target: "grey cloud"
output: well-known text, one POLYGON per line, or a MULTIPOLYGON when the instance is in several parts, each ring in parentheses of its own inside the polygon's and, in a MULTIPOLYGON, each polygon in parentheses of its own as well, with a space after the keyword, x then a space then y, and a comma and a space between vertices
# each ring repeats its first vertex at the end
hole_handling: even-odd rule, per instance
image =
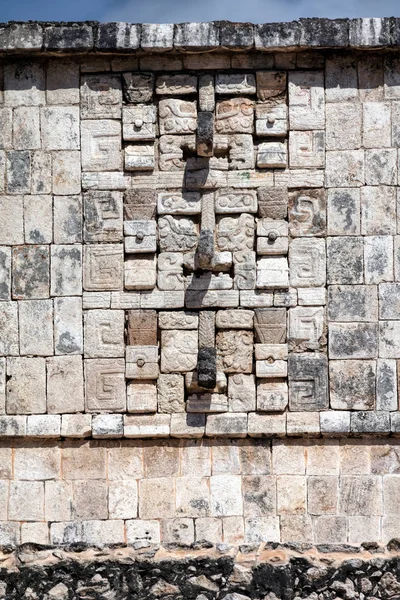
POLYGON ((330 18, 345 17, 400 16, 400 4, 398 0, 381 0, 378 4, 377 0, 337 0, 333 2, 326 0, 146 0, 126 0, 120 6, 111 8, 100 17, 103 20, 122 20, 136 22, 176 22, 221 20, 263 22, 287 21, 303 17, 326 17, 330 18))

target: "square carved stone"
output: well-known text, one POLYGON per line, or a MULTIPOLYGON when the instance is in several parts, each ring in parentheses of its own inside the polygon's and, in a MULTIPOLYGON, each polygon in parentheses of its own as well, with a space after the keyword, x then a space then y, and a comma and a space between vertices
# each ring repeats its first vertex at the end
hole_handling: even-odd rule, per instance
POLYGON ((328 361, 326 355, 322 354, 291 354, 288 359, 289 391, 289 406, 291 411, 321 411, 329 407, 328 386, 328 361))
POLYGON ((89 291, 106 291, 119 290, 123 289, 123 244, 97 244, 95 245, 88 245, 84 246, 84 290, 89 291))
POLYGON ((157 343, 157 312, 154 310, 132 310, 128 312, 128 319, 127 342, 128 345, 137 346, 155 346, 157 343))
POLYGON ((121 357, 117 359, 85 359, 85 407, 88 412, 124 412, 126 408, 125 362, 121 357))

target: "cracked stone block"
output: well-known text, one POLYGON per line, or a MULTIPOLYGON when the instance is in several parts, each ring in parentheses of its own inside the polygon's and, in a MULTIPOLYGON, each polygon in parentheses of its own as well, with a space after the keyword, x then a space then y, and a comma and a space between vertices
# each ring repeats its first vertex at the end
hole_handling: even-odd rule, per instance
POLYGON ((157 412, 157 387, 155 381, 137 380, 128 381, 127 388, 127 409, 128 413, 152 413, 157 412))
POLYGON ((85 358, 114 358, 123 357, 125 354, 124 332, 125 318, 124 312, 119 310, 90 310, 85 313, 84 320, 84 336, 85 340, 84 349, 84 354, 85 358))
POLYGON ((31 154, 29 151, 21 150, 9 150, 6 155, 7 181, 6 191, 10 194, 29 194, 31 190, 31 154))
POLYGON ((396 185, 398 173, 397 162, 397 149, 374 149, 374 150, 365 150, 365 183, 372 186, 381 185, 387 185, 391 186, 396 185))
POLYGON ((24 197, 24 221, 25 243, 30 244, 50 244, 53 240, 53 212, 52 197, 45 195, 32 195, 24 197))
POLYGON ((291 241, 289 249, 290 279, 290 285, 294 287, 319 287, 325 285, 326 281, 326 267, 325 240, 319 239, 314 239, 298 238, 291 241))
POLYGON ((124 97, 126 102, 135 104, 139 104, 152 101, 153 97, 154 83, 154 75, 151 73, 123 73, 122 78, 124 97))
POLYGON ((42 146, 43 150, 78 150, 80 147, 79 124, 79 108, 74 106, 53 106, 41 108, 41 124, 42 146))
POLYGON ((300 190, 289 193, 289 228, 291 236, 295 237, 312 236, 324 236, 326 232, 326 203, 325 190, 320 189, 314 190, 300 190))
POLYGON ((353 188, 328 189, 327 204, 328 224, 327 231, 328 235, 360 235, 360 226, 361 222, 360 217, 361 206, 360 201, 360 190, 353 188))
POLYGON ((291 168, 322 168, 325 164, 325 132, 321 130, 319 131, 293 131, 289 132, 289 164, 291 168))
POLYGON ((132 171, 153 170, 155 167, 155 149, 153 144, 149 144, 147 145, 131 145, 125 147, 125 170, 132 171))
POLYGON ((49 272, 50 263, 49 250, 49 246, 19 246, 13 248, 12 255, 12 295, 14 299, 24 299, 49 298, 49 285, 50 281, 49 272))
POLYGON ((305 355, 299 355, 291 354, 288 359, 289 391, 289 406, 291 411, 320 411, 328 408, 329 403, 328 388, 328 361, 326 355, 321 354, 305 355))
POLYGON ((396 321, 380 321, 379 326, 379 358, 400 358, 400 322, 396 321))
POLYGON ((5 247, 0 247, 0 301, 11 301, 11 248, 5 247))
POLYGON ((4 101, 5 105, 14 107, 21 106, 39 106, 45 104, 45 75, 43 66, 40 62, 27 60, 22 63, 18 61, 6 63, 4 70, 4 101))
POLYGON ((157 379, 159 375, 158 345, 153 346, 126 346, 126 378, 129 379, 150 380, 157 379))
POLYGON ((47 411, 54 414, 61 413, 77 413, 84 410, 84 393, 83 364, 81 356, 54 356, 46 360, 47 382, 47 411))
POLYGON ((341 410, 370 410, 374 409, 376 398, 376 361, 372 360, 331 360, 329 366, 330 390, 330 404, 332 409, 341 410))
POLYGON ((120 76, 114 75, 84 75, 82 78, 80 91, 81 99, 81 119, 120 119, 122 110, 122 89, 120 76))
POLYGON ((387 281, 393 281, 393 238, 390 236, 368 236, 364 238, 364 261, 365 283, 370 284, 376 284, 387 281))
POLYGON ((82 245, 51 245, 51 296, 70 296, 82 294, 82 245))
POLYGON ((83 330, 82 299, 79 297, 62 297, 54 299, 54 335, 55 355, 72 354, 79 354, 83 353, 83 330))
POLYGON ((288 402, 288 386, 286 381, 277 379, 277 380, 272 379, 266 380, 262 379, 258 379, 257 384, 257 411, 268 412, 282 412, 287 408, 288 402))
MULTIPOLYGON (((328 287, 328 318, 330 321, 345 322, 352 322, 356 321, 373 322, 378 320, 378 291, 377 286, 354 285, 334 285, 328 287)), ((380 303, 381 317, 388 318, 383 316, 382 302, 385 302, 384 298, 385 288, 380 287, 380 295, 381 293, 380 303)), ((400 315, 400 305, 399 307, 399 317, 400 315)))
POLYGON ((134 105, 132 106, 124 106, 122 114, 123 132, 123 139, 126 141, 151 141, 155 139, 156 133, 156 125, 157 110, 155 106, 150 105, 134 105))
POLYGON ((295 347, 301 349, 309 349, 318 350, 321 342, 321 338, 324 332, 325 322, 325 313, 323 308, 319 307, 296 307, 289 310, 289 343, 295 347))
POLYGON ((85 359, 85 407, 88 412, 125 412, 126 408, 125 364, 124 359, 85 359))
POLYGON ((37 107, 16 107, 13 112, 13 148, 16 150, 32 150, 41 148, 40 129, 40 109, 37 107))
POLYGON ((141 255, 140 257, 134 258, 128 258, 124 263, 124 285, 127 290, 152 290, 156 285, 157 280, 156 257, 152 255, 141 255))
POLYGON ((255 379, 254 375, 236 374, 228 376, 228 395, 229 411, 236 413, 245 413, 255 411, 256 407, 256 396, 255 379))
POLYGON ((99 172, 104 171, 116 171, 121 170, 122 163, 121 140, 121 123, 113 120, 87 120, 81 123, 82 164, 83 170, 99 172))
POLYGON ((56 153, 53 153, 52 162, 53 167, 52 174, 53 193, 62 196, 68 196, 72 194, 80 194, 81 190, 81 152, 77 151, 60 151, 56 153))
POLYGON ((254 102, 247 98, 232 98, 218 102, 216 106, 215 127, 216 133, 221 134, 244 133, 248 133, 252 134, 254 130, 254 102))
POLYGON ((345 150, 341 151, 326 151, 326 171, 325 178, 327 187, 343 188, 354 187, 361 187, 365 182, 365 175, 369 170, 367 165, 364 166, 364 150, 345 150))
POLYGON ((382 186, 378 187, 365 187, 361 189, 361 231, 362 235, 394 235, 396 232, 396 191, 394 187, 387 187, 382 186))
POLYGON ((163 330, 161 336, 161 371, 164 373, 178 372, 177 373, 192 371, 196 368, 197 363, 198 345, 198 331, 168 330, 163 330))
POLYGON ((327 243, 327 280, 328 284, 363 284, 363 237, 348 237, 338 237, 328 238, 327 243))
POLYGON ((329 357, 333 359, 360 358, 376 358, 378 351, 378 323, 331 323, 329 327, 329 357))
POLYGON ((46 385, 45 358, 12 357, 7 359, 6 409, 7 414, 13 414, 17 415, 46 413, 46 385))
POLYGON ((216 336, 217 358, 217 371, 221 371, 227 373, 251 373, 253 360, 253 333, 248 331, 234 330, 229 331, 219 331, 216 336))
POLYGON ((312 130, 325 128, 325 110, 324 87, 324 73, 319 71, 313 72, 298 71, 298 72, 289 73, 289 80, 288 84, 289 96, 289 110, 290 128, 294 130, 312 130))
POLYGON ((113 191, 92 191, 85 193, 83 198, 84 218, 84 238, 85 242, 118 242, 123 240, 123 201, 121 192, 113 191))
POLYGON ((342 102, 338 103, 328 103, 326 106, 326 150, 353 150, 361 148, 362 134, 362 110, 361 105, 353 102, 342 102))
POLYGON ((184 379, 183 375, 175 373, 171 374, 167 374, 161 373, 158 378, 157 383, 158 413, 167 413, 171 414, 178 413, 185 413, 184 379))
POLYGON ((20 351, 21 355, 31 355, 46 356, 53 355, 54 351, 53 340, 53 304, 52 300, 27 300, 19 302, 19 321, 20 351))
POLYGON ((84 246, 84 263, 83 286, 85 291, 110 291, 123 289, 123 244, 95 244, 84 246))

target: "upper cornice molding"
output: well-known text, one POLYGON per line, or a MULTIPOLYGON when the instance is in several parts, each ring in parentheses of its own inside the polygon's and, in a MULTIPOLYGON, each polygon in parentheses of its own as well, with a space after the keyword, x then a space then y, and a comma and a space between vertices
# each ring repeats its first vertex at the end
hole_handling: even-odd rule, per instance
POLYGON ((218 21, 206 23, 151 24, 81 22, 12 22, 0 24, 0 52, 109 52, 114 53, 142 51, 147 52, 178 51, 186 52, 253 49, 261 51, 318 49, 325 48, 343 49, 348 48, 387 48, 400 47, 400 18, 387 17, 381 18, 335 19, 312 18, 289 22, 258 24, 218 21))

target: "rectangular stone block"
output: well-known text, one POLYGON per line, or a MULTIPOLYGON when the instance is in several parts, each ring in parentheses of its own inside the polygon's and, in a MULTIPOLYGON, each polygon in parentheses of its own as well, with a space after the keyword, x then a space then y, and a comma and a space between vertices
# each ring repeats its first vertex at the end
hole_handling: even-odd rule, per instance
POLYGON ((84 238, 85 242, 118 242, 123 240, 123 201, 121 192, 113 191, 92 191, 84 194, 84 238))
POLYGON ((124 263, 124 287, 128 290, 152 290, 156 285, 157 280, 156 257, 152 255, 147 255, 143 254, 136 258, 128 258, 124 263))
POLYGON ((120 119, 122 110, 122 90, 120 77, 115 75, 84 75, 81 80, 80 96, 81 98, 81 119, 120 119))
POLYGON ((363 238, 350 236, 348 237, 342 237, 328 238, 327 243, 327 280, 328 284, 363 284, 363 238))
POLYGON ((325 190, 321 189, 313 190, 300 190, 289 193, 289 227, 290 233, 293 237, 316 236, 321 237, 326 234, 326 203, 325 190))
POLYGON ((312 239, 298 238, 291 241, 289 251, 290 273, 290 285, 294 287, 317 287, 325 285, 326 279, 326 266, 325 241, 321 239, 312 239))
POLYGON ((216 313, 216 327, 220 329, 253 329, 254 312, 250 310, 243 310, 228 309, 226 310, 221 310, 216 313))
POLYGON ((260 379, 257 382, 257 411, 268 412, 283 412, 286 408, 288 404, 288 387, 286 382, 282 380, 276 380, 272 379, 268 380, 260 379))
POLYGON ((78 151, 60 151, 52 154, 52 188, 54 194, 62 196, 74 194, 80 194, 81 190, 81 153, 78 151))
POLYGON ((363 146, 366 148, 382 148, 391 146, 391 107, 390 103, 378 102, 365 102, 363 105, 363 146))
POLYGON ((257 167, 262 168, 285 168, 287 165, 287 143, 286 142, 266 142, 259 144, 257 155, 257 167))
POLYGON ((186 404, 186 409, 187 413, 224 413, 228 411, 228 397, 219 393, 204 393, 202 394, 195 394, 188 397, 186 404))
POLYGON ((275 360, 272 362, 265 360, 257 360, 256 363, 256 376, 260 378, 285 378, 287 375, 287 365, 286 361, 279 360, 275 360))
POLYGON ((23 414, 42 413, 46 413, 46 387, 45 358, 12 357, 7 359, 6 411, 8 414, 23 415, 23 414))
POLYGON ((380 321, 379 326, 379 358, 400 358, 400 341, 399 337, 400 331, 400 321, 380 321))
MULTIPOLYGON (((353 285, 328 286, 328 318, 330 321, 345 322, 373 322, 378 320, 378 290, 377 286, 353 285)), ((384 316, 385 312, 384 306, 386 306, 384 298, 386 293, 389 301, 391 284, 381 284, 389 288, 380 290, 380 316, 383 318, 389 318, 384 316)), ((392 311, 392 307, 388 310, 392 311)))
POLYGON ((240 290, 240 306, 247 308, 258 308, 271 307, 273 304, 273 300, 274 296, 272 292, 268 292, 264 290, 240 290))
POLYGON ((288 123, 288 112, 285 104, 279 104, 275 105, 274 101, 272 101, 256 105, 256 134, 261 137, 283 137, 287 135, 288 123))
POLYGON ((255 77, 251 74, 217 74, 216 79, 216 94, 255 94, 256 92, 255 77))
POLYGON ((329 327, 329 356, 333 359, 360 358, 376 358, 378 351, 378 323, 331 323, 329 327))
POLYGON ((3 245, 9 245, 24 244, 23 202, 23 198, 14 196, 0 196, 0 210, 2 217, 0 224, 0 243, 3 245))
POLYGON ((381 236, 368 236, 364 238, 364 276, 366 284, 374 284, 393 280, 393 239, 391 236, 383 235, 381 236))
POLYGON ((289 134, 289 163, 290 167, 309 168, 320 168, 324 167, 325 161, 325 132, 321 130, 315 131, 291 131, 289 134))
POLYGON ((277 288, 280 289, 289 287, 289 268, 287 259, 282 257, 266 257, 268 258, 263 258, 257 261, 257 278, 256 285, 257 289, 273 289, 277 288))
POLYGON ((31 168, 31 194, 49 194, 52 190, 52 156, 50 152, 36 151, 32 153, 31 168))
POLYGON ((137 379, 150 380, 157 379, 159 375, 158 354, 158 346, 126 346, 126 379, 137 379))
POLYGON ((254 315, 254 325, 256 342, 263 344, 279 344, 286 341, 286 309, 266 309, 256 309, 254 315))
POLYGON ((148 345, 153 346, 157 345, 157 315, 156 311, 149 310, 145 311, 138 310, 136 311, 129 311, 128 316, 128 328, 127 332, 128 338, 128 345, 139 346, 144 346, 148 345))
POLYGON ((329 150, 344 150, 357 149, 361 147, 362 125, 362 108, 360 104, 352 102, 343 102, 326 105, 326 148, 329 150))
POLYGON ((227 413, 229 414, 217 415, 207 415, 206 430, 206 436, 211 437, 245 438, 247 434, 247 414, 239 413, 227 413))
POLYGON ((51 285, 50 290, 52 296, 70 296, 82 294, 82 246, 78 245, 51 245, 51 285))
MULTIPOLYGON (((184 291, 162 291, 155 289, 150 292, 148 291, 144 291, 140 293, 140 308, 147 309, 169 309, 184 308, 185 296, 184 291)), ((136 306, 132 307, 132 308, 136 308, 136 306)), ((131 306, 127 307, 131 308, 131 306)))
POLYGON ((52 300, 28 300, 19 302, 19 319, 20 355, 27 355, 48 356, 54 354, 53 337, 53 304, 52 300))
POLYGON ((298 304, 301 306, 318 306, 326 304, 326 290, 324 286, 320 288, 299 288, 298 293, 298 304))
POLYGON ((138 105, 134 106, 124 106, 122 115, 123 129, 123 138, 127 141, 147 141, 155 139, 155 127, 157 111, 156 106, 142 105, 138 105))
POLYGON ((124 96, 127 102, 130 103, 138 104, 151 101, 153 97, 154 81, 154 75, 151 73, 124 73, 122 77, 124 96))
POLYGON ((61 437, 83 439, 91 436, 92 429, 91 425, 92 421, 92 415, 88 414, 63 414, 61 424, 61 437))
POLYGON ((39 106, 45 104, 45 75, 43 66, 40 62, 27 60, 21 63, 17 61, 13 61, 4 66, 4 102, 6 106, 39 106))
POLYGON ((125 170, 132 171, 142 171, 153 170, 155 167, 155 150, 154 145, 150 144, 145 145, 131 145, 125 147, 125 157, 124 162, 125 170))
POLYGON ((197 291, 187 290, 184 296, 185 302, 185 306, 190 309, 213 308, 236 308, 239 304, 239 290, 213 290, 204 292, 204 290, 197 291))
POLYGON ((70 104, 68 105, 78 104, 80 99, 79 86, 79 65, 72 61, 65 60, 60 61, 58 58, 49 61, 47 69, 47 80, 46 99, 48 104, 70 104))
POLYGON ((326 62, 326 98, 327 102, 334 102, 353 101, 358 98, 357 71, 357 66, 352 55, 334 55, 326 62))
POLYGON ((11 301, 11 249, 5 246, 0 248, 0 300, 5 301, 11 301))
POLYGON ((126 253, 149 253, 156 252, 156 222, 148 220, 138 220, 134 221, 124 221, 125 249, 126 253))
POLYGON ((121 144, 121 123, 110 120, 88 120, 81 123, 82 169, 88 171, 116 171, 121 170, 122 163, 121 144))
POLYGON ((85 359, 85 407, 88 412, 124 412, 126 408, 125 364, 124 359, 85 359))
POLYGON ((198 328, 198 316, 196 313, 186 312, 159 312, 158 315, 158 325, 160 329, 177 329, 188 330, 192 329, 194 330, 198 328))
POLYGON ((364 150, 349 150, 347 151, 328 151, 326 154, 326 173, 325 177, 327 187, 344 188, 364 186, 365 180, 365 173, 369 169, 364 167, 364 150))
POLYGON ((0 355, 7 356, 19 354, 18 316, 18 302, 0 302, 0 328, 1 332, 0 343, 0 355))
MULTIPOLYGON (((104 439, 109 439, 122 438, 124 430, 123 425, 123 415, 107 414, 95 415, 92 419, 92 434, 93 438, 104 439)), ((111 508, 110 510, 110 517, 111 515, 111 508)), ((110 501, 111 503, 111 496, 110 501)))
POLYGON ((217 359, 217 370, 227 373, 251 373, 253 360, 253 333, 245 330, 224 330, 218 332, 216 337, 217 359))
POLYGON ((376 397, 376 361, 372 360, 331 360, 329 365, 330 383, 330 402, 331 408, 339 410, 370 410, 374 408, 376 397))
POLYGON ((324 87, 324 73, 319 71, 313 72, 297 72, 289 73, 289 81, 288 85, 289 93, 289 116, 291 129, 298 130, 304 130, 325 129, 325 110, 324 87))
POLYGON ((133 189, 125 192, 124 197, 124 220, 151 220, 155 218, 157 210, 156 201, 156 190, 148 189, 133 189))
POLYGON ((44 150, 78 150, 80 147, 79 130, 79 108, 74 106, 53 106, 41 108, 41 124, 42 146, 44 150))
POLYGON ((328 235, 360 235, 360 190, 353 188, 334 188, 328 190, 327 201, 327 205, 328 225, 327 229, 328 235))
POLYGON ((294 354, 289 356, 288 361, 289 389, 289 404, 290 410, 297 411, 320 411, 325 409, 329 406, 328 387, 328 363, 326 355, 321 354, 305 355, 296 355, 294 354))
POLYGON ((161 341, 161 370, 163 373, 178 372, 187 372, 196 369, 197 359, 198 336, 197 331, 167 330, 163 330, 161 341))
POLYGON ((195 75, 181 74, 172 75, 166 74, 168 75, 160 75, 156 81, 156 93, 160 95, 172 96, 192 94, 197 92, 197 78, 195 75))
POLYGON ((254 129, 254 102, 247 98, 239 97, 241 98, 232 98, 218 102, 216 106, 215 127, 215 131, 219 134, 244 133, 253 133, 254 129))
POLYGON ((61 415, 28 415, 27 420, 27 425, 26 434, 28 437, 48 439, 57 439, 60 437, 61 427, 61 415))
MULTIPOLYGON (((7 183, 6 188, 6 192, 10 194, 29 194, 31 190, 31 154, 29 151, 21 150, 20 151, 14 150, 9 150, 6 155, 7 183)), ((4 190, 4 186, 2 185, 2 189, 4 190)))
POLYGON ((47 411, 50 413, 73 413, 85 410, 84 409, 83 370, 82 358, 79 356, 56 356, 47 359, 46 363, 47 377, 47 411), (73 389, 73 394, 70 393, 73 389))
MULTIPOLYGON (((287 412, 287 436, 296 436, 318 437, 320 434, 320 421, 319 412, 287 412)), ((309 510, 311 511, 311 505, 309 510)))
POLYGON ((362 235, 394 235, 396 232, 396 197, 395 188, 383 186, 377 187, 363 187, 361 190, 361 231, 362 235))
MULTIPOLYGON (((169 437, 170 433, 170 429, 171 415, 161 415, 144 415, 124 416, 124 437, 129 438, 148 438, 169 437)), ((142 482, 155 480, 142 480, 142 482)), ((152 500, 154 503, 154 496, 152 500)))
POLYGON ((40 127, 39 123, 40 119, 40 109, 37 107, 16 107, 13 112, 13 143, 12 145, 15 150, 29 150, 40 149, 41 145, 40 134, 40 127))
POLYGON ((54 342, 56 355, 71 354, 79 354, 83 353, 83 328, 82 301, 80 297, 62 297, 54 299, 54 342))
POLYGON ((98 244, 96 245, 88 245, 84 247, 84 262, 83 285, 85 291, 110 291, 123 289, 123 244, 98 244))
POLYGON ((127 411, 130 413, 152 413, 157 412, 157 387, 155 381, 134 380, 127 383, 127 411))
POLYGON ((262 437, 284 437, 286 434, 286 415, 282 414, 283 415, 271 414, 266 415, 255 413, 249 413, 248 418, 248 434, 251 438, 262 437))
POLYGON ((53 214, 52 197, 43 195, 36 196, 33 195, 24 197, 24 221, 25 243, 42 244, 50 244, 53 240, 53 214))
POLYGON ((49 246, 21 246, 13 248, 13 269, 12 294, 14 299, 24 299, 49 298, 49 246))
POLYGON ((85 313, 84 318, 84 331, 85 337, 84 352, 85 358, 114 358, 123 357, 125 353, 124 331, 125 321, 125 316, 123 311, 113 310, 90 310, 85 313))
POLYGON ((236 413, 245 413, 255 411, 256 407, 256 397, 255 380, 254 375, 235 374, 228 377, 228 393, 229 411, 236 413))
POLYGON ((260 187, 257 192, 258 198, 258 213, 261 218, 283 219, 287 218, 288 193, 287 189, 283 188, 265 187, 260 187))
POLYGON ((344 435, 350 433, 350 417, 351 413, 348 411, 338 411, 333 410, 329 411, 324 411, 320 412, 320 422, 321 434, 329 436, 344 435))
POLYGON ((157 383, 158 413, 168 413, 172 414, 185 412, 184 377, 179 374, 160 374, 157 383))

